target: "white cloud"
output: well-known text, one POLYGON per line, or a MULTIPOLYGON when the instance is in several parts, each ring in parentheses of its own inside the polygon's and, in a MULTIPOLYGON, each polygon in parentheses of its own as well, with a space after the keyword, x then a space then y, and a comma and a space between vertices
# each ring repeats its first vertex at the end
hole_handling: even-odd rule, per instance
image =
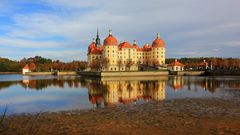
POLYGON ((81 60, 86 60, 86 54, 88 54, 84 51, 86 50, 75 49, 77 50, 69 50, 47 51, 37 51, 29 52, 24 55, 26 55, 25 57, 38 56, 42 56, 53 59, 54 60, 62 60, 66 61, 81 60))
MULTIPOLYGON (((0 44, 19 47, 37 47, 46 48, 46 51, 41 51, 43 56, 47 55, 59 59, 67 59, 81 57, 78 59, 86 59, 85 54, 79 55, 79 53, 74 52, 67 58, 54 51, 48 50, 47 48, 52 48, 67 47, 69 51, 74 48, 83 52, 87 52, 87 47, 93 36, 95 36, 96 28, 100 27, 101 38, 103 42, 109 28, 113 29, 114 34, 120 41, 127 40, 130 42, 137 38, 139 44, 151 43, 157 32, 161 33, 162 37, 166 40, 169 50, 174 50, 175 48, 180 51, 179 56, 184 56, 185 47, 194 46, 187 50, 194 56, 194 51, 198 56, 199 52, 195 52, 195 48, 205 49, 206 52, 211 53, 213 48, 219 48, 219 42, 232 41, 236 41, 238 37, 233 37, 240 29, 240 19, 238 14, 240 1, 236 0, 229 1, 219 0, 213 0, 209 1, 205 0, 185 0, 181 1, 177 0, 170 0, 166 1, 152 0, 147 1, 131 0, 108 1, 100 0, 91 1, 81 0, 42 0, 40 2, 53 8, 53 11, 46 12, 22 13, 16 13, 11 16, 15 23, 7 28, 7 37, 0 37, 0 44), (48 41, 37 41, 32 39, 53 37, 58 36, 65 38, 68 43, 62 43, 53 39, 48 41)), ((222 53, 231 55, 231 50, 221 49, 222 53)), ((175 52, 168 52, 173 57, 175 52)), ((21 52, 28 55, 31 53, 21 52)), ((234 44, 236 48, 239 45, 234 44)))
POLYGON ((53 48, 58 48, 66 46, 63 42, 46 41, 35 41, 22 39, 16 38, 4 37, 0 37, 0 45, 3 46, 8 46, 22 48, 46 48, 44 49, 53 48))
POLYGON ((229 46, 230 47, 240 47, 240 40, 237 40, 233 41, 227 41, 222 44, 229 46))

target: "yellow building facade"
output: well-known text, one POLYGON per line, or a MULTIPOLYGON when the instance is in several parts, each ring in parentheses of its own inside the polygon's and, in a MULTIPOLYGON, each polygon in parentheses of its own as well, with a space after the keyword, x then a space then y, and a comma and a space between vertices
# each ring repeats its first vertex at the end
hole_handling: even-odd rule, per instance
POLYGON ((88 55, 89 70, 93 70, 94 69, 94 64, 96 65, 95 66, 100 65, 100 69, 97 70, 110 71, 117 71, 134 70, 138 70, 140 65, 155 66, 153 67, 161 66, 165 65, 165 42, 161 39, 159 34, 157 34, 157 38, 153 41, 151 45, 147 44, 142 47, 139 47, 136 41, 134 40, 133 44, 130 44, 130 43, 126 41, 119 44, 118 43, 117 39, 113 36, 111 29, 109 32, 109 36, 104 39, 103 45, 101 44, 100 39, 98 34, 97 33, 97 38, 92 41, 88 48, 88 52, 87 57, 88 55))

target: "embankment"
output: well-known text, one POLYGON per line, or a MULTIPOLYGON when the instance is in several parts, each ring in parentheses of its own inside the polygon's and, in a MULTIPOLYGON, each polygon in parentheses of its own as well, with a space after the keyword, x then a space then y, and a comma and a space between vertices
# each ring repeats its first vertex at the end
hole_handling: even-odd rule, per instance
POLYGON ((95 71, 97 72, 91 71, 81 71, 83 72, 78 72, 79 75, 85 76, 89 76, 106 77, 128 77, 135 76, 133 77, 142 76, 166 76, 168 75, 168 71, 118 71, 120 72, 113 71, 115 72, 105 71, 101 72, 95 71))

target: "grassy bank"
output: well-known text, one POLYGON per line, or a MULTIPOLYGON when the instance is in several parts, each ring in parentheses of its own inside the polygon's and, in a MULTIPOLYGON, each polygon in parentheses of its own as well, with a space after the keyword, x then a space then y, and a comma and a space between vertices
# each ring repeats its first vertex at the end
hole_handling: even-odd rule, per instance
MULTIPOLYGON (((142 134, 157 134, 155 135, 164 134, 240 134, 239 124, 240 126, 240 115, 239 100, 226 100, 217 98, 215 99, 180 99, 157 102, 150 102, 146 104, 117 107, 111 107, 103 109, 99 109, 76 111, 70 111, 54 113, 43 113, 38 118, 33 127, 32 131, 39 131, 35 134, 68 134, 72 135, 83 134, 95 134, 99 135, 106 134, 131 134, 135 135, 142 134)), ((36 115, 14 115, 6 117, 4 121, 7 126, 7 132, 10 134, 26 134, 32 126, 31 120, 32 121, 36 120, 36 115)))
POLYGON ((2 73, 2 75, 9 74, 21 74, 21 72, 0 72, 0 76, 2 73))
POLYGON ((211 71, 208 71, 204 74, 207 76, 240 76, 240 70, 215 70, 211 71))

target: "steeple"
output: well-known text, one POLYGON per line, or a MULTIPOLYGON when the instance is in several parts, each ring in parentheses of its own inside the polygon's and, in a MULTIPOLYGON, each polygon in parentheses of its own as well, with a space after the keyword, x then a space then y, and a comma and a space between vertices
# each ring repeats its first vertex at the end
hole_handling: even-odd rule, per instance
POLYGON ((101 45, 101 41, 99 35, 99 31, 97 27, 97 29, 96 42, 96 47, 97 47, 101 45))
POLYGON ((109 35, 112 35, 112 30, 110 28, 109 33, 109 35))
POLYGON ((157 34, 157 39, 161 38, 160 37, 160 34, 158 32, 157 34))
POLYGON ((134 39, 133 45, 137 45, 137 41, 135 40, 134 39))

